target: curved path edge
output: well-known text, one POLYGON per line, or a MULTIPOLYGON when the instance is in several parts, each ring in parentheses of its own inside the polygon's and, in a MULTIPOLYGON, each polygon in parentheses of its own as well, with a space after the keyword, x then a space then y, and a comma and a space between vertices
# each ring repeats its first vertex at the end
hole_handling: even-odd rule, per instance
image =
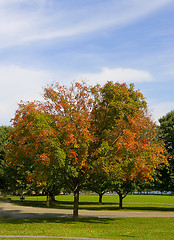
POLYGON ((116 239, 111 239, 95 238, 79 237, 68 237, 52 236, 40 236, 24 235, 0 235, 0 239, 1 237, 6 238, 45 238, 50 239, 48 238, 67 239, 73 239, 88 240, 118 240, 116 239))

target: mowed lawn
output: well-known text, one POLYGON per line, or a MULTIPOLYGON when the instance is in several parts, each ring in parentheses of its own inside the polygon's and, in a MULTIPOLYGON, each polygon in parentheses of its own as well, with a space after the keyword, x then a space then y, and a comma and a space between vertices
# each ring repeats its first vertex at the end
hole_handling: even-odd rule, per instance
MULTIPOLYGON (((49 236, 72 237, 81 237, 115 239, 157 239, 161 240, 168 239, 174 239, 174 218, 97 218, 79 218, 79 221, 75 222, 70 218, 61 218, 57 219, 28 219, 20 220, 0 219, 0 235, 23 235, 42 236, 44 235, 49 236)), ((128 195, 124 200, 124 211, 135 210, 143 210, 150 211, 154 210, 163 211, 174 211, 174 196, 162 195, 128 195)), ((98 205, 98 195, 80 195, 80 209, 110 210, 118 210, 118 195, 104 195, 102 205, 98 205)), ((56 204, 51 207, 60 208, 73 208, 73 195, 62 195, 56 197, 56 204)), ((46 196, 35 196, 31 197, 27 196, 22 204, 26 205, 46 207, 46 196)), ((20 197, 11 197, 12 201, 20 204, 20 197)), ((1 238, 0 239, 6 239, 10 240, 21 239, 38 239, 36 238, 1 238)))
MULTIPOLYGON (((91 218, 81 219, 77 222, 73 222, 72 219, 61 218, 59 219, 42 219, 8 220, 0 220, 0 235, 30 235, 35 236, 37 235, 42 236, 47 235, 45 236, 78 237, 100 238, 121 239, 140 239, 145 240, 152 239, 165 240, 174 239, 174 218, 125 218, 103 219, 91 218)), ((32 238, 23 238, 26 239, 34 239, 32 238)))

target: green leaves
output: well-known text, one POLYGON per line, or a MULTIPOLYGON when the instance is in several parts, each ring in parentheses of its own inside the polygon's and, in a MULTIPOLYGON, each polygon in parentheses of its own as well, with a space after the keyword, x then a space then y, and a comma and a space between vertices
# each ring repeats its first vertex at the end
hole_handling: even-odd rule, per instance
POLYGON ((10 134, 11 128, 10 126, 1 126, 0 129, 0 159, 4 159, 6 150, 5 149, 6 144, 10 141, 8 139, 10 134))

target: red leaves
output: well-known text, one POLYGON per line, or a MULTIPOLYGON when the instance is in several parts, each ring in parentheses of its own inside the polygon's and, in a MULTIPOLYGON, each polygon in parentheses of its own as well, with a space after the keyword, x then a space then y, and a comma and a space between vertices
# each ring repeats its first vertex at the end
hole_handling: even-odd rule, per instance
POLYGON ((102 158, 102 163, 106 171, 111 175, 115 175, 116 180, 122 175, 123 180, 132 180, 136 181, 139 179, 151 179, 154 171, 162 162, 167 163, 166 157, 163 154, 163 146, 158 139, 156 129, 156 127, 151 120, 148 114, 147 105, 142 94, 138 91, 134 91, 134 86, 130 84, 130 88, 123 84, 109 82, 102 88, 100 88, 100 94, 97 95, 97 99, 93 113, 94 118, 93 123, 96 129, 95 134, 98 138, 98 143, 100 151, 98 151, 98 156, 99 162, 102 158))
POLYGON ((31 174, 28 175, 26 180, 31 183, 34 179, 34 176, 31 174))
POLYGON ((46 153, 44 153, 40 155, 37 155, 36 162, 41 161, 41 163, 47 166, 48 168, 50 164, 50 159, 46 153))

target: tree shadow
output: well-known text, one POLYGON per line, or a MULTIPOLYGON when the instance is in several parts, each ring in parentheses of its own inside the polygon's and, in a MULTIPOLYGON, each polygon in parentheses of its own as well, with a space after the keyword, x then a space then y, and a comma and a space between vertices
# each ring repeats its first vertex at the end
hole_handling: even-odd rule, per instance
MULTIPOLYGON (((73 208, 74 203, 71 201, 55 201, 50 204, 50 206, 47 206, 47 202, 45 201, 25 201, 21 202, 21 201, 12 200, 11 202, 16 204, 19 205, 23 206, 40 207, 49 208, 64 209, 68 209, 72 210, 73 208)), ((118 203, 104 203, 100 204, 95 202, 79 202, 79 209, 82 210, 115 210, 119 209, 118 207, 118 203)))
POLYGON ((6 217, 4 219, 0 219, 0 224, 9 223, 14 224, 35 223, 54 223, 71 224, 85 223, 102 224, 108 224, 114 221, 121 221, 125 219, 117 218, 106 218, 88 217, 85 218, 79 217, 77 221, 74 221, 72 217, 68 217, 50 218, 34 218, 16 219, 10 219, 6 217))
POLYGON ((46 218, 44 219, 49 218, 47 219, 52 218, 72 218, 72 214, 56 213, 36 213, 34 212, 30 213, 26 212, 22 212, 19 210, 1 210, 1 218, 2 220, 7 219, 15 220, 26 219, 33 219, 37 218, 35 219, 46 218))
MULTIPOLYGON (((24 206, 39 207, 47 208, 66 209, 72 210, 73 208, 73 202, 71 201, 56 201, 49 205, 48 207, 46 201, 22 201, 24 202, 16 201, 10 201, 13 203, 24 206)), ((121 210, 129 210, 148 211, 174 211, 174 205, 172 206, 168 205, 164 206, 163 204, 150 204, 146 205, 142 203, 136 204, 124 204, 123 202, 123 209, 121 210)), ((119 205, 118 203, 104 203, 100 204, 96 202, 79 202, 79 210, 85 210, 104 211, 116 211, 120 210, 119 205)))

